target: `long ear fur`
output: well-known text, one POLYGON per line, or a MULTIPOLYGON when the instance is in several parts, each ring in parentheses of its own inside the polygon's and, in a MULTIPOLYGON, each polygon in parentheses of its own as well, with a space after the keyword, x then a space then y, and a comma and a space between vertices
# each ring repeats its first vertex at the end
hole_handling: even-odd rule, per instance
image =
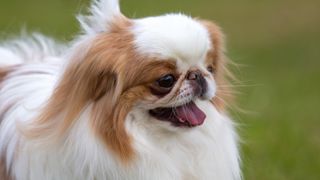
POLYGON ((131 24, 129 20, 121 17, 114 23, 110 33, 104 33, 97 36, 92 40, 91 44, 85 45, 91 47, 86 50, 81 49, 81 43, 70 62, 53 94, 39 116, 23 131, 27 137, 38 140, 45 140, 51 142, 60 139, 66 135, 78 118, 78 116, 83 115, 82 111, 89 108, 91 114, 85 118, 89 118, 89 125, 98 137, 109 146, 111 150, 120 155, 123 160, 127 160, 131 158, 133 153, 130 144, 130 138, 125 131, 124 120, 131 107, 133 101, 136 96, 128 97, 120 97, 125 87, 122 84, 123 80, 127 75, 120 72, 126 72, 124 68, 126 67, 122 58, 134 57, 132 47, 130 43, 132 40, 132 36, 127 29, 131 24))
MULTIPOLYGON (((90 101, 97 101, 106 94, 112 94, 110 103, 115 101, 111 101, 116 98, 113 92, 117 82, 117 77, 111 66, 106 65, 101 65, 99 59, 101 59, 98 54, 93 52, 89 54, 87 50, 83 50, 88 53, 84 57, 80 57, 76 54, 83 54, 82 50, 82 46, 90 46, 91 42, 81 42, 79 44, 75 44, 76 48, 73 49, 73 57, 70 58, 70 62, 53 94, 37 119, 30 124, 26 130, 21 130, 29 137, 39 137, 44 135, 58 137, 55 133, 62 135, 71 126, 73 122, 80 114, 83 109, 88 105, 90 101), (106 69, 106 67, 110 67, 110 69, 106 69)), ((87 35, 96 35, 91 39, 96 39, 97 33, 102 32, 106 35, 109 31, 113 31, 118 26, 117 22, 121 19, 126 22, 126 18, 121 14, 119 6, 119 0, 96 0, 92 3, 89 14, 90 15, 78 17, 82 28, 87 35)))
POLYGON ((229 61, 228 59, 225 55, 225 48, 224 35, 219 26, 212 22, 207 20, 199 20, 207 29, 210 35, 212 44, 213 44, 213 48, 210 53, 209 51, 208 57, 209 55, 208 60, 212 62, 209 63, 213 63, 214 71, 214 77, 216 81, 217 85, 217 93, 215 97, 214 97, 212 101, 216 107, 220 110, 224 110, 226 105, 228 105, 231 100, 232 100, 234 96, 232 95, 234 94, 230 84, 230 78, 231 80, 235 79, 232 73, 228 68, 229 61))
POLYGON ((117 80, 116 74, 110 69, 102 69, 98 58, 94 57, 85 57, 86 61, 80 60, 73 61, 66 70, 48 103, 44 108, 39 117, 29 125, 27 129, 23 131, 28 137, 42 139, 47 137, 56 137, 58 138, 65 134, 65 133, 78 117, 83 109, 91 102, 98 101, 103 96, 108 93, 114 95, 113 91, 114 91, 117 80))

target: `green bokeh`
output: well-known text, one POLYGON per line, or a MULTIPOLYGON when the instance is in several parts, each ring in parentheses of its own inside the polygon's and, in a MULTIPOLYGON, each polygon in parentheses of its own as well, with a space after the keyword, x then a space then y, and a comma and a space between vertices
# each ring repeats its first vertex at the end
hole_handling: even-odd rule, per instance
MULTIPOLYGON (((243 142, 242 146, 244 179, 257 180, 279 180, 283 179, 294 180, 315 180, 320 179, 320 59, 320 0, 242 0, 238 1, 224 0, 134 0, 122 0, 122 9, 127 16, 135 18, 172 12, 183 12, 190 15, 213 20, 222 26, 227 36, 228 54, 234 62, 241 64, 236 74, 242 82, 235 86, 239 92, 238 105, 247 112, 243 113, 234 111, 234 116, 239 125, 239 129, 243 142)), ((0 38, 6 38, 19 33, 21 28, 31 31, 38 31, 65 41, 70 39, 77 33, 78 25, 73 15, 82 12, 86 12, 86 7, 89 3, 88 0, 30 0, 26 1, 12 0, 0 0, 0 38)))

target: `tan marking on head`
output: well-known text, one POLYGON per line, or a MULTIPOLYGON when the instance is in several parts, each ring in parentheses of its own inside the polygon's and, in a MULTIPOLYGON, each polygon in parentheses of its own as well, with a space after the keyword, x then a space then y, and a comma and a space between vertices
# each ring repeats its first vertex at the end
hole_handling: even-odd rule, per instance
POLYGON ((213 104, 220 110, 224 110, 226 103, 233 99, 233 95, 228 78, 233 78, 233 77, 232 73, 228 70, 227 66, 228 64, 228 60, 225 56, 224 51, 225 53, 224 35, 221 30, 219 26, 218 26, 214 23, 210 21, 204 20, 199 20, 199 22, 203 24, 207 29, 210 35, 211 41, 213 45, 213 49, 210 50, 207 55, 207 59, 206 61, 207 65, 211 65, 213 69, 214 72, 213 72, 217 87, 217 91, 216 95, 212 100, 213 104))

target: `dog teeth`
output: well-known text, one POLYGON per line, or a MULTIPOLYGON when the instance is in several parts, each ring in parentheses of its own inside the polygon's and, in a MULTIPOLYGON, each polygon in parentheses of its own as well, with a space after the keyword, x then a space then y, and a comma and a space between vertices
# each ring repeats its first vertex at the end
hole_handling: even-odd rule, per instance
POLYGON ((179 122, 184 123, 186 121, 184 119, 177 117, 179 118, 177 118, 179 122))

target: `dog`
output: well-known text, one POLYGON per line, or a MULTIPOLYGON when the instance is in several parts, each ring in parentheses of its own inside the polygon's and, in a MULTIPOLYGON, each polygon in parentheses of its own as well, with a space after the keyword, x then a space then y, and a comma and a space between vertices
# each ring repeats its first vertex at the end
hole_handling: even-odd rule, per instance
POLYGON ((60 43, 39 34, 4 42, 0 48, 0 175, 3 180, 174 180, 241 180, 240 161, 238 150, 238 138, 234 125, 225 108, 228 97, 226 88, 228 83, 223 34, 218 25, 210 21, 179 14, 171 14, 130 20, 121 13, 118 0, 93 0, 89 14, 77 16, 81 27, 79 35, 69 44, 60 43))

